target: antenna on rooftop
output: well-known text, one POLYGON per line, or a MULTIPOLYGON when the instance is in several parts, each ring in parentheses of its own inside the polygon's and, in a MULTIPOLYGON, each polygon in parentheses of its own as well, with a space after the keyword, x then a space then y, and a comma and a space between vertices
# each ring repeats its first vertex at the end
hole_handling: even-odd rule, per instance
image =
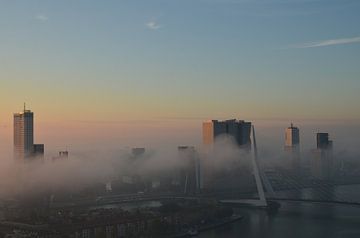
POLYGON ((26 110, 26 103, 24 101, 24 113, 26 110))

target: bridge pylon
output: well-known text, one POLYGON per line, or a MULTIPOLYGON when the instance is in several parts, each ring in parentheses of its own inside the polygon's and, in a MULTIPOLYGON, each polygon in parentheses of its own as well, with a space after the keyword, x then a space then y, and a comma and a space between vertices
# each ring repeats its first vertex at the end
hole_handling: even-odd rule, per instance
POLYGON ((260 207, 267 207, 268 204, 266 199, 264 187, 265 187, 267 194, 271 196, 272 197, 274 197, 274 191, 270 183, 258 162, 258 155, 256 139, 255 130, 254 126, 252 126, 252 131, 251 135, 252 139, 253 149, 251 156, 251 157, 253 172, 259 197, 259 199, 243 199, 225 200, 221 200, 222 203, 241 204, 260 207))

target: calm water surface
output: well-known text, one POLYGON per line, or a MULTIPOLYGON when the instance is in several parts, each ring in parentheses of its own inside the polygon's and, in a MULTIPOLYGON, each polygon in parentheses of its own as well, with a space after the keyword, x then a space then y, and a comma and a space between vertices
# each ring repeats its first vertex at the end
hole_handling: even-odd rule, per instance
MULTIPOLYGON (((268 214, 265 210, 247 209, 236 209, 237 213, 244 215, 244 219, 217 229, 202 233, 197 237, 202 238, 213 238, 217 237, 226 238, 243 238, 264 237, 275 238, 279 237, 300 238, 360 238, 360 206, 334 205, 314 203, 296 202, 281 202, 281 207, 276 214, 268 214)), ((282 196, 288 196, 293 198, 298 197, 306 199, 313 199, 353 201, 360 202, 360 185, 352 185, 350 186, 341 186, 334 189, 328 187, 328 191, 321 191, 314 189, 305 189, 299 193, 294 191, 286 192, 282 192, 282 196)))
MULTIPOLYGON (((281 206, 276 214, 268 214, 265 210, 244 208, 235 208, 235 212, 244 216, 243 220, 209 231, 199 234, 198 238, 248 238, 261 237, 278 238, 278 237, 295 238, 360 238, 360 206, 340 205, 334 205, 317 203, 297 202, 281 202, 281 206)), ((309 189, 304 189, 301 191, 287 191, 277 192, 277 196, 283 197, 322 200, 331 200, 355 202, 360 202, 360 185, 349 185, 347 186, 339 186, 335 188, 309 189)), ((139 207, 156 207, 162 204, 157 201, 101 206, 103 208, 109 208, 120 207, 124 209, 129 210, 139 207)))

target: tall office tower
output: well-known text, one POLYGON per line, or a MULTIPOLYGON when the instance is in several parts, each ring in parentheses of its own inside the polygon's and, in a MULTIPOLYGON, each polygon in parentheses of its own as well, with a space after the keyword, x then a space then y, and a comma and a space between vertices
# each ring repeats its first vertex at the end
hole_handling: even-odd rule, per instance
POLYGON ((329 134, 327 133, 317 133, 317 149, 332 149, 332 142, 333 141, 329 140, 329 134))
POLYGON ((295 172, 300 172, 300 135, 299 130, 296 126, 295 128, 292 123, 290 127, 286 128, 285 133, 285 150, 290 158, 290 161, 286 162, 285 165, 288 169, 292 169, 295 172))
POLYGON ((329 138, 329 134, 327 133, 317 133, 317 149, 313 150, 312 152, 313 156, 311 164, 311 167, 312 175, 320 179, 328 180, 332 179, 332 178, 334 174, 334 164, 332 150, 333 143, 329 138))
POLYGON ((24 104, 24 108, 23 112, 18 113, 14 113, 14 155, 16 159, 25 159, 31 156, 33 152, 33 143, 34 139, 33 130, 33 114, 30 110, 26 110, 25 106, 24 104))
POLYGON ((285 136, 285 147, 290 148, 298 148, 299 146, 300 141, 299 130, 296 126, 295 128, 291 122, 291 126, 286 129, 285 136))
POLYGON ((203 122, 203 143, 206 145, 212 145, 214 142, 216 137, 223 134, 231 135, 235 140, 237 144, 241 147, 250 148, 251 144, 250 136, 251 132, 251 122, 247 122, 240 120, 233 119, 229 120, 222 121, 214 120, 203 122))

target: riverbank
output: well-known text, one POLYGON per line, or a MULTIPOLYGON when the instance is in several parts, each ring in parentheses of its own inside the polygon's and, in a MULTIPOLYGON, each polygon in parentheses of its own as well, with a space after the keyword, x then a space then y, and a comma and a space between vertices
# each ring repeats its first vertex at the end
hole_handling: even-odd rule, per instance
MULTIPOLYGON (((240 220, 243 219, 243 216, 239 215, 232 215, 231 217, 227 217, 220 220, 211 224, 201 225, 192 231, 198 233, 199 233, 207 231, 218 228, 225 225, 230 224, 232 223, 240 220)), ((186 232, 173 236, 174 238, 189 237, 194 236, 188 231, 186 232)))
POLYGON ((347 206, 335 204, 318 204, 291 201, 293 202, 280 202, 281 206, 277 213, 270 213, 265 210, 242 207, 234 207, 234 213, 244 215, 243 219, 224 226, 199 233, 198 238, 219 238, 223 237, 230 238, 256 238, 260 237, 275 238, 286 238, 290 237, 295 238, 330 238, 347 237, 351 238, 360 237, 360 222, 359 217, 360 211, 360 207, 347 206))

